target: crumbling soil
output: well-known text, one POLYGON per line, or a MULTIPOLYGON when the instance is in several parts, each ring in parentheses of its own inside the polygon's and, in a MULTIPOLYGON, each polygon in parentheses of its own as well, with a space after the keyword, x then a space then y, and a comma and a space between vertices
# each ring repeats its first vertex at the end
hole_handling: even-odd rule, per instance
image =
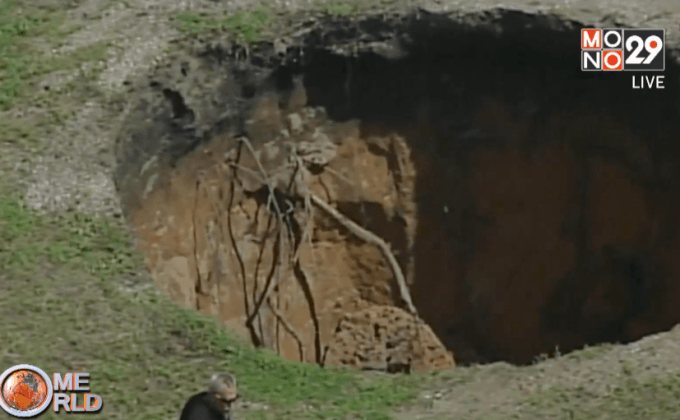
POLYGON ((177 301, 217 317, 235 331, 294 360, 386 369, 438 369, 453 366, 450 350, 458 363, 506 361, 522 365, 558 347, 562 352, 605 341, 631 341, 672 327, 680 318, 675 301, 680 291, 674 279, 680 272, 678 175, 677 66, 669 48, 664 91, 632 91, 628 74, 582 74, 578 66, 578 24, 551 16, 498 11, 454 17, 422 12, 414 15, 300 20, 301 32, 282 49, 274 42, 245 49, 216 38, 193 40, 155 69, 151 79, 130 89, 137 102, 118 139, 117 188, 155 281, 177 301), (367 243, 310 203, 310 193, 391 244, 427 332, 415 338, 408 332, 417 321, 396 322, 394 316, 409 319, 392 270, 377 246, 367 243), (393 349, 380 337, 402 337, 393 349))
POLYGON ((364 369, 391 372, 409 372, 413 369, 417 371, 442 370, 453 368, 454 364, 451 354, 442 347, 439 339, 428 326, 419 322, 408 313, 396 307, 373 305, 365 310, 349 313, 340 321, 333 338, 328 346, 328 351, 324 356, 324 363, 336 366, 346 365, 364 369))

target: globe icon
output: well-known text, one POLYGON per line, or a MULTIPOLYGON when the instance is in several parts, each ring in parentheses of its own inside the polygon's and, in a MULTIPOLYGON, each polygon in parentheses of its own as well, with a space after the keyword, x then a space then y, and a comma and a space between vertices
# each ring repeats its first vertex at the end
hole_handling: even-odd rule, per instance
POLYGON ((43 374, 35 370, 24 368, 18 368, 3 375, 0 391, 1 404, 9 413, 19 417, 30 416, 34 415, 44 410, 49 403, 51 387, 47 383, 43 374))

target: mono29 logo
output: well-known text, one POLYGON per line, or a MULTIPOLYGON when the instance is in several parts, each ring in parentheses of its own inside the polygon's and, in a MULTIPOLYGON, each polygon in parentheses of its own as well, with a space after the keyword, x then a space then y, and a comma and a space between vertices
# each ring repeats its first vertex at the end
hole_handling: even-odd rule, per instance
POLYGON ((581 29, 581 71, 652 71, 656 72, 665 70, 665 29, 581 29))

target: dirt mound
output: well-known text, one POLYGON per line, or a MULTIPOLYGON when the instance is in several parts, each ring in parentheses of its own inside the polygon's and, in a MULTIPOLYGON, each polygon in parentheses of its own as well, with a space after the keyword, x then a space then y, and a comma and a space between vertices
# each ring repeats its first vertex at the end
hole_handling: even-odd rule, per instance
MULTIPOLYGON (((285 358, 323 363, 324 349, 333 347, 336 360, 358 363, 348 348, 334 343, 360 327, 335 336, 339 322, 345 329, 357 310, 371 312, 372 305, 407 308, 393 268, 383 251, 314 204, 314 196, 389 244, 421 316, 460 363, 504 360, 523 364, 558 347, 562 352, 604 341, 628 341, 669 328, 680 320, 677 306, 680 244, 679 196, 680 162, 676 64, 667 53, 665 90, 631 90, 629 74, 582 73, 571 58, 578 57, 578 23, 515 12, 492 12, 455 19, 429 14, 411 17, 317 20, 283 54, 266 42, 248 51, 213 41, 197 44, 157 69, 150 82, 135 88, 139 101, 119 139, 117 184, 127 213, 156 282, 176 300, 216 317, 257 344, 275 347, 285 358)), ((439 349, 430 356, 411 355, 429 368, 446 365, 439 349)))
POLYGON ((340 322, 329 344, 324 364, 337 366, 346 365, 368 370, 377 370, 391 372, 403 372, 451 369, 455 366, 452 355, 447 351, 429 326, 420 322, 406 311, 390 306, 373 306, 368 309, 345 315, 340 322))

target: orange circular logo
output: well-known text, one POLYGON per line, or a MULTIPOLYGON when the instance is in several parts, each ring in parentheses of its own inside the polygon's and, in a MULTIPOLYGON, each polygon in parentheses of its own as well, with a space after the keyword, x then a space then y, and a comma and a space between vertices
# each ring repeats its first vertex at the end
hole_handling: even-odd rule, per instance
POLYGON ((16 417, 33 417, 43 412, 50 403, 52 396, 52 385, 48 376, 40 369, 31 365, 19 365, 11 368, 4 372, 0 377, 0 407, 9 414, 16 417))

